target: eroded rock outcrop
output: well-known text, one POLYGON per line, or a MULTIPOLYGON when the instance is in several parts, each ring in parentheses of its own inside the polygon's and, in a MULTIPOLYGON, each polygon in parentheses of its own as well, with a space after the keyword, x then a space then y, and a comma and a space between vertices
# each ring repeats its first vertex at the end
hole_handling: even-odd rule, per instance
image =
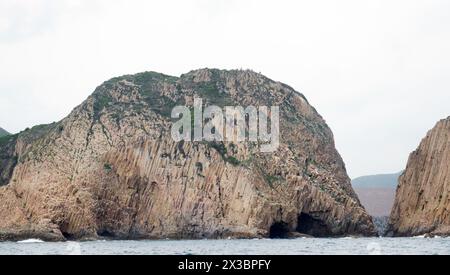
POLYGON ((397 236, 410 236, 426 234, 439 235, 450 235, 450 142, 450 117, 439 122, 427 135, 422 141, 418 149, 410 155, 406 170, 400 178, 394 207, 390 219, 390 234, 397 236))
POLYGON ((178 78, 150 72, 116 78, 104 83, 66 118, 55 124, 37 127, 19 134, 1 147, 2 159, 1 165, 3 185, 0 189, 0 238, 39 237, 52 240, 68 238, 168 238, 283 237, 301 234, 320 236, 361 235, 375 235, 375 230, 371 218, 361 205, 350 184, 343 161, 335 149, 332 132, 321 117, 302 95, 287 86, 250 71, 224 71, 204 69, 191 72, 178 78), (269 154, 260 153, 256 144, 242 143, 174 142, 170 136, 172 108, 177 105, 192 105, 194 97, 201 97, 207 105, 280 106, 281 146, 277 152, 269 154))

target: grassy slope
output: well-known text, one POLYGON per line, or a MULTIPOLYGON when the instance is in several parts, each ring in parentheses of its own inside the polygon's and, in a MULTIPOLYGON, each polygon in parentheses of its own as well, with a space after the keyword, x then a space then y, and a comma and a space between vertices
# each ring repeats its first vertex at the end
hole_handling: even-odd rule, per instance
POLYGON ((7 131, 0 127, 0 137, 2 137, 11 134, 7 132, 7 131))

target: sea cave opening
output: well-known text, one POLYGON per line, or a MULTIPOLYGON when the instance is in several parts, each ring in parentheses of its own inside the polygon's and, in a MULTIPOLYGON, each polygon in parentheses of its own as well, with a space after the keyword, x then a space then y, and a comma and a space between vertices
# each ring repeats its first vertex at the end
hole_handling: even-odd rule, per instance
POLYGON ((73 234, 63 231, 61 231, 61 232, 63 236, 66 240, 75 240, 75 236, 73 234))
POLYGON ((325 222, 306 213, 301 213, 298 218, 297 228, 297 232, 315 237, 328 237, 332 235, 331 231, 325 222))
POLYGON ((273 224, 270 229, 270 238, 273 239, 278 239, 287 238, 289 233, 289 228, 287 223, 281 222, 277 222, 273 224))
POLYGON ((61 233, 66 240, 74 240, 76 236, 71 232, 69 232, 69 225, 66 221, 59 226, 59 229, 61 233))
POLYGON ((115 238, 115 234, 112 232, 105 229, 97 231, 97 235, 100 237, 110 239, 115 238))

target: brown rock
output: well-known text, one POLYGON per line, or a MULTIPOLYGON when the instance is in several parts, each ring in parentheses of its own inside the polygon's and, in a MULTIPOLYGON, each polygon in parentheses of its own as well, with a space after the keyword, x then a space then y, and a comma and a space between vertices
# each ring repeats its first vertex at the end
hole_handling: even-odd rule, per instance
POLYGON ((40 126, 19 134, 17 138, 0 148, 10 159, 16 158, 18 163, 0 168, 12 167, 12 173, 4 175, 6 184, 0 188, 0 236, 4 239, 23 237, 23 230, 41 224, 52 233, 56 227, 65 238, 88 238, 107 237, 127 239, 148 238, 245 238, 277 236, 286 236, 294 232, 317 236, 362 235, 375 235, 375 230, 371 218, 361 205, 350 184, 343 161, 335 149, 332 132, 321 117, 302 95, 287 86, 250 71, 223 71, 206 69, 191 72, 178 78, 150 72, 116 78, 104 83, 66 118, 55 124, 40 126), (192 103, 194 96, 202 97, 206 103, 222 106, 232 105, 281 106, 281 147, 273 154, 261 154, 255 144, 173 142, 170 136, 171 121, 169 117, 173 106, 192 103))
POLYGON ((395 203, 390 219, 390 230, 393 235, 398 236, 408 236, 428 234, 435 235, 450 235, 450 197, 449 193, 450 187, 450 117, 439 122, 427 135, 422 141, 418 149, 410 155, 406 170, 400 178, 395 203))

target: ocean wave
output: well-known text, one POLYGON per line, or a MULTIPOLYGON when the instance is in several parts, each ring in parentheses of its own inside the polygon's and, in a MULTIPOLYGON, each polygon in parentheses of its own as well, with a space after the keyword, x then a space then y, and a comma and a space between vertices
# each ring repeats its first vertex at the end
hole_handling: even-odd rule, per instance
POLYGON ((28 239, 26 240, 16 242, 19 243, 24 244, 33 243, 43 243, 45 242, 39 239, 28 239))

